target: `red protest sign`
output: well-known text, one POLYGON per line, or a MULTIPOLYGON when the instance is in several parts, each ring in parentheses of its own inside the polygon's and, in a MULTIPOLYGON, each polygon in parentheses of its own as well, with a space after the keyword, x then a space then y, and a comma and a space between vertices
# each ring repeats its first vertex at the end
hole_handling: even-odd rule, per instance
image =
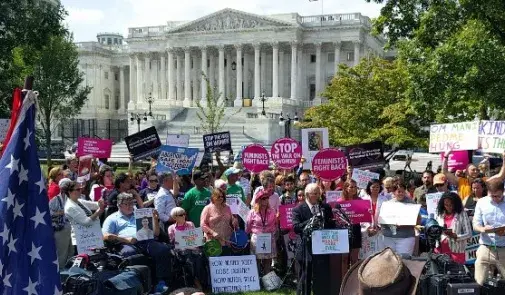
POLYGON ((332 181, 336 179, 345 174, 347 167, 347 160, 344 152, 338 150, 334 148, 327 148, 322 150, 321 150, 316 154, 312 160, 312 172, 322 180, 325 181, 332 181))
POLYGON ((293 139, 289 138, 282 138, 273 143, 271 149, 271 157, 277 168, 282 169, 292 169, 298 166, 301 160, 302 156, 302 149, 301 144, 297 141, 293 139))
POLYGON ((254 173, 259 173, 265 170, 268 170, 269 166, 269 156, 268 151, 261 145, 257 144, 253 144, 248 146, 243 150, 242 154, 242 158, 243 166, 250 171, 254 173))
POLYGON ((112 140, 105 140, 93 138, 86 138, 80 137, 78 140, 78 147, 77 154, 78 156, 91 155, 96 158, 110 158, 111 154, 112 144, 112 140))
POLYGON ((362 222, 372 222, 371 209, 371 204, 370 200, 350 200, 348 201, 340 199, 336 202, 341 206, 341 210, 348 216, 353 224, 358 224, 362 222))
POLYGON ((290 230, 293 228, 292 215, 292 211, 296 206, 296 204, 290 204, 288 205, 283 205, 279 206, 279 212, 280 228, 284 230, 285 229, 290 230))

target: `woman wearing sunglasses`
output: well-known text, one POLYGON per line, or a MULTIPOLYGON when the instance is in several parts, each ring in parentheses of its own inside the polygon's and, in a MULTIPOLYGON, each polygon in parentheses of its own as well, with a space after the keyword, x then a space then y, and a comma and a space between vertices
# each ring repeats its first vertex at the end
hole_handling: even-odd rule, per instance
POLYGON ((144 208, 154 208, 154 200, 160 188, 157 174, 155 172, 151 172, 147 178, 148 182, 148 186, 145 188, 141 190, 139 194, 144 203, 144 208))
POLYGON ((79 225, 90 226, 99 221, 98 217, 104 212, 104 203, 102 199, 97 202, 84 200, 80 198, 82 189, 78 183, 71 181, 67 185, 65 190, 67 199, 65 206, 65 215, 68 219, 72 226, 79 225), (95 210, 97 211, 95 213, 91 212, 95 210))

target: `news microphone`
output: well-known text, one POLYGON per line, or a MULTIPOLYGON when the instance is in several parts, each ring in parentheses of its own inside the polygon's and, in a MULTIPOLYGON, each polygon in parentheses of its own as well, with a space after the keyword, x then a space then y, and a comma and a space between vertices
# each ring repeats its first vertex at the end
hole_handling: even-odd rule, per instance
POLYGON ((348 225, 351 225, 352 223, 348 216, 343 211, 341 208, 341 205, 338 203, 336 203, 335 206, 335 208, 340 218, 344 220, 348 225))

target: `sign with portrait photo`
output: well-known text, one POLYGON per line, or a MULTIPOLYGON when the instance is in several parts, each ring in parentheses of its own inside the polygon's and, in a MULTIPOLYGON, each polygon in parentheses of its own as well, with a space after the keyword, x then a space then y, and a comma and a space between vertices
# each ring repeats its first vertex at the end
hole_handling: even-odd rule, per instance
POLYGON ((136 221, 136 230, 137 228, 136 239, 139 241, 154 239, 153 222, 153 208, 142 208, 140 209, 135 209, 134 213, 136 221))
POLYGON ((302 129, 302 153, 305 159, 303 166, 303 170, 310 170, 312 167, 312 160, 317 153, 321 150, 329 147, 329 134, 327 128, 311 128, 307 129, 302 129))

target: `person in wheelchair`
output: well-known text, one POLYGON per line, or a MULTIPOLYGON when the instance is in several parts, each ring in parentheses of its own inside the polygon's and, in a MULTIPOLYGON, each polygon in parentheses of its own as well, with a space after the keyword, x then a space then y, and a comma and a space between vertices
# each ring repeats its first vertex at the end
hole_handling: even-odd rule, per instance
MULTIPOLYGON (((194 224, 190 221, 186 221, 186 213, 184 209, 180 207, 176 207, 170 211, 171 218, 175 220, 175 223, 169 226, 167 231, 170 239, 170 243, 175 245, 175 258, 180 266, 182 266, 183 275, 184 279, 189 278, 193 278, 195 287, 202 290, 202 284, 205 280, 206 276, 204 265, 206 264, 202 251, 198 247, 186 248, 182 248, 175 239, 176 233, 183 231, 190 230, 195 228, 194 224)), ((187 287, 192 282, 185 282, 187 287)))
MULTIPOLYGON (((170 277, 171 254, 170 249, 167 245, 156 240, 157 239, 138 241, 136 239, 136 220, 134 214, 134 202, 135 198, 131 194, 125 193, 120 193, 117 198, 118 211, 110 215, 105 219, 102 230, 104 238, 104 241, 119 245, 120 254, 124 257, 128 257, 138 254, 142 254, 153 258, 154 262, 156 275, 158 282, 162 281, 167 282, 170 277)), ((157 211, 153 210, 153 227, 155 239, 160 232, 159 223, 159 217, 157 211)))

